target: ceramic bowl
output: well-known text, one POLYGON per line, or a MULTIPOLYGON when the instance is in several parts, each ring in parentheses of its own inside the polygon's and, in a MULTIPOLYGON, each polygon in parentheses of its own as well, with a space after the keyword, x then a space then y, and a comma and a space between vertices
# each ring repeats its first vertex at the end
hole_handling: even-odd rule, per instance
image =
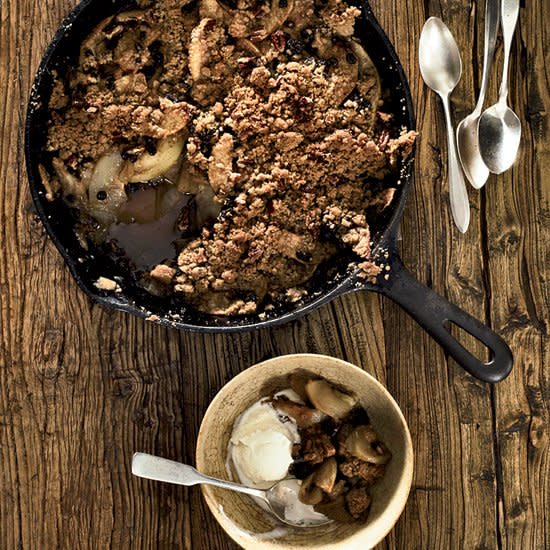
POLYGON ((223 479, 233 477, 227 464, 228 446, 234 422, 241 413, 256 401, 288 386, 287 377, 292 371, 301 370, 322 377, 358 396, 362 405, 366 408, 373 426, 392 454, 386 473, 371 489, 372 505, 366 521, 349 524, 331 523, 320 527, 294 528, 281 524, 259 506, 249 497, 211 487, 203 487, 203 494, 213 515, 230 537, 245 549, 263 550, 308 548, 341 549, 351 550, 372 548, 384 538, 395 524, 405 506, 411 485, 413 472, 413 454, 410 434, 405 420, 396 402, 385 388, 373 377, 354 365, 332 357, 307 354, 279 356, 258 364, 246 370, 225 385, 212 402, 205 415, 199 432, 196 455, 196 464, 199 471, 223 479))

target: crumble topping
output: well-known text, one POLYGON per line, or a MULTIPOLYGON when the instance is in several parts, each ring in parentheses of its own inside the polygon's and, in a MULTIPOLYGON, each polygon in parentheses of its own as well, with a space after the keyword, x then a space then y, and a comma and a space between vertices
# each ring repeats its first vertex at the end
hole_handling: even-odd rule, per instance
POLYGON ((307 292, 304 285, 321 265, 342 249, 352 249, 365 278, 375 278, 381 271, 372 261, 370 218, 390 206, 396 189, 383 186, 385 178, 396 171, 410 152, 417 134, 391 125, 392 114, 384 112, 383 92, 377 70, 352 32, 361 10, 340 0, 281 0, 269 3, 246 0, 139 1, 140 9, 112 16, 100 23, 83 43, 77 68, 57 77, 50 101, 51 116, 47 149, 53 160, 39 169, 50 200, 60 196, 81 214, 77 230, 96 245, 107 242, 123 250, 121 232, 128 231, 125 242, 142 240, 137 224, 167 240, 173 255, 150 239, 158 254, 129 255, 144 286, 155 294, 175 293, 200 310, 218 315, 243 315, 264 312, 274 300, 299 301, 307 292))

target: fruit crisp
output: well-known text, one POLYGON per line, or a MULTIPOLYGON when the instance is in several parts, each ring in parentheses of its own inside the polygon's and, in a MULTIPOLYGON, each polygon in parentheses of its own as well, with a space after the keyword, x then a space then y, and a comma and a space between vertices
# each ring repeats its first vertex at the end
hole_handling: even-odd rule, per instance
MULTIPOLYGON (((40 169, 50 199, 63 198, 78 215, 77 229, 83 246, 109 244, 127 255, 143 286, 155 294, 176 294, 201 311, 222 315, 257 314, 275 300, 299 301, 306 293, 305 284, 320 266, 342 249, 352 250, 365 274, 374 275, 368 212, 380 212, 391 203, 395 190, 382 185, 387 176, 397 171, 412 149, 416 133, 392 126, 390 113, 385 113, 380 78, 367 53, 352 34, 361 10, 340 0, 140 0, 137 9, 120 13, 102 21, 82 43, 77 67, 56 77, 50 104, 51 115, 47 146, 52 162, 40 169)), ((360 494, 352 498, 357 509, 360 494)))

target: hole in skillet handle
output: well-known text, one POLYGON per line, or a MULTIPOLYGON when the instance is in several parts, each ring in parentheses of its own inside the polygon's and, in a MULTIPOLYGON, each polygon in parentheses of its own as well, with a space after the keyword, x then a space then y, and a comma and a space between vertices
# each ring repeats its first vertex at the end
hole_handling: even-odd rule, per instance
POLYGON ((503 339, 488 327, 418 281, 403 264, 395 249, 389 251, 389 262, 391 269, 388 280, 382 279, 376 284, 361 286, 387 296, 409 313, 442 347, 458 364, 473 376, 484 382, 495 383, 503 380, 509 375, 513 366, 513 356, 509 347, 503 339), (476 357, 461 344, 452 334, 450 329, 452 324, 465 331, 487 347, 491 353, 491 360, 485 362, 476 357))
POLYGON ((458 325, 451 321, 447 321, 446 326, 456 340, 458 340, 470 353, 478 358, 485 363, 491 362, 494 357, 492 350, 483 344, 480 347, 480 343, 475 336, 473 336, 467 331, 458 325))

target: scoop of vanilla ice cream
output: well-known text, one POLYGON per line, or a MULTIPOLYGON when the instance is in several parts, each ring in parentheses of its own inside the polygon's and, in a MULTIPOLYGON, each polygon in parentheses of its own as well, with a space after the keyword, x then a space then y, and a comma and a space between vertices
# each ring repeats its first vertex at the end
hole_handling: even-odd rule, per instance
POLYGON ((259 401, 246 410, 235 423, 230 442, 230 457, 241 482, 247 485, 258 488, 265 489, 287 476, 289 467, 293 461, 292 456, 293 445, 301 441, 295 424, 288 420, 284 422, 270 403, 259 401))

